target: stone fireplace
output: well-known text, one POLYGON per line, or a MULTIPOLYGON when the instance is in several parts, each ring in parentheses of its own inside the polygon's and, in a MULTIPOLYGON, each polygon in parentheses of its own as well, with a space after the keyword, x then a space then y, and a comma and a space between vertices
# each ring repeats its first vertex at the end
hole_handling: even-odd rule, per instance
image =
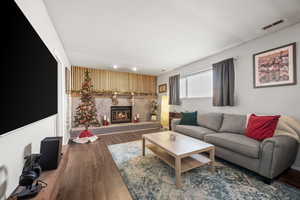
POLYGON ((111 122, 112 124, 123 123, 127 123, 132 122, 132 106, 111 106, 111 122))
MULTIPOLYGON (((137 98, 136 97, 135 102, 133 107, 130 101, 126 98, 121 97, 118 99, 119 103, 118 105, 113 105, 112 102, 111 98, 96 97, 95 100, 97 111, 98 119, 102 124, 103 122, 103 117, 106 115, 112 122, 111 113, 111 107, 115 106, 118 107, 123 107, 132 106, 132 109, 131 119, 137 114, 139 114, 140 118, 140 122, 145 122, 150 120, 151 102, 154 99, 150 98, 137 98)), ((75 128, 74 124, 74 117, 76 114, 76 109, 80 103, 81 102, 80 97, 72 97, 72 128, 75 128)))

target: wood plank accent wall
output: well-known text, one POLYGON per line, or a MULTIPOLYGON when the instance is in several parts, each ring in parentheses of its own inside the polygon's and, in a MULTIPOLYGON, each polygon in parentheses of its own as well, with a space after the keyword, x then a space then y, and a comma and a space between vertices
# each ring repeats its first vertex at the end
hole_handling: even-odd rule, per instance
POLYGON ((116 91, 120 93, 120 94, 124 94, 133 92, 138 95, 147 95, 156 96, 157 77, 155 76, 139 74, 124 72, 113 71, 98 69, 89 68, 77 66, 72 66, 71 69, 72 86, 71 87, 72 94, 78 93, 81 88, 82 84, 84 80, 84 73, 87 69, 89 71, 92 80, 93 88, 96 94, 110 93, 116 91))

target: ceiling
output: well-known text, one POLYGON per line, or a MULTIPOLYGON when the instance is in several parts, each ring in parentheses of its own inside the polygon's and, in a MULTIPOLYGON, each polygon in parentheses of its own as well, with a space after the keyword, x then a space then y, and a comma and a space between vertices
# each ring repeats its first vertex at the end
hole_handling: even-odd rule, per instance
POLYGON ((46 6, 64 46, 71 63, 75 65, 109 69, 114 65, 118 65, 118 71, 131 71, 133 67, 137 67, 137 72, 157 75, 161 73, 163 68, 170 70, 188 63, 208 56, 228 48, 294 24, 300 22, 300 0, 294 0, 208 0, 108 0, 45 0, 46 6), (261 27, 283 18, 285 22, 267 31, 262 31, 261 27))

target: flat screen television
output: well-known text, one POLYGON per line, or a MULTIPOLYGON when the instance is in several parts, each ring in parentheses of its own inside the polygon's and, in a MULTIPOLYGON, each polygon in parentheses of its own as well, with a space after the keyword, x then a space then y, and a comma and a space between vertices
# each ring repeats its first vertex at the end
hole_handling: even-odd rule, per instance
POLYGON ((1 33, 4 33, 2 46, 1 63, 1 107, 0 111, 2 120, 1 125, 1 135, 11 131, 56 114, 57 112, 57 61, 48 49, 35 30, 14 1, 10 1, 8 11, 9 16, 5 15, 6 27, 2 27, 1 33))

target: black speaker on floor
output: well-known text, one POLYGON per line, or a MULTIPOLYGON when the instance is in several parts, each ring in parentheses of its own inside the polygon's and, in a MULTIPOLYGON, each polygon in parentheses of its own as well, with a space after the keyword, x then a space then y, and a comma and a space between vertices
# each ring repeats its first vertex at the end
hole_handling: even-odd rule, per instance
POLYGON ((52 170, 57 168, 61 159, 62 153, 61 154, 62 146, 62 137, 47 137, 41 141, 40 152, 41 156, 40 161, 40 165, 43 171, 46 170, 52 170))

